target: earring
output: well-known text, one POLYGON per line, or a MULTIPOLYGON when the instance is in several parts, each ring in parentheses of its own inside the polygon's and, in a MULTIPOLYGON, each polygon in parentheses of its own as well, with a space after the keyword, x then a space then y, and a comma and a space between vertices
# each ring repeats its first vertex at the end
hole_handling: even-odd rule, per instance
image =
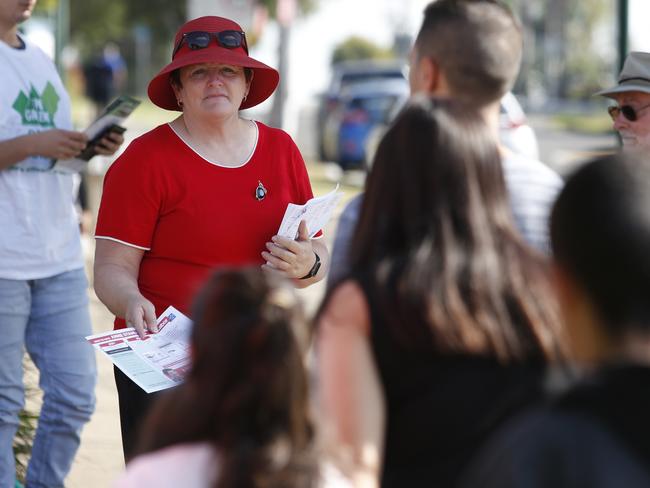
POLYGON ((245 102, 247 98, 247 95, 244 95, 242 102, 245 102))
POLYGON ((182 110, 183 106, 183 101, 181 99, 177 99, 177 104, 182 110))

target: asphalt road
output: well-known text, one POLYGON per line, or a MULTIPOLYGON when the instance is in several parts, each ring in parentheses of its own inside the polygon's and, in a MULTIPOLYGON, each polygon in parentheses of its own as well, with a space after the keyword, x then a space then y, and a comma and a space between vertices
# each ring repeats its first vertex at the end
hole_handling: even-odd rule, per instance
POLYGON ((550 116, 541 114, 528 114, 529 123, 536 132, 540 153, 540 160, 547 164, 565 178, 577 166, 595 156, 611 152, 617 149, 618 143, 615 134, 589 134, 562 130, 555 127, 550 116))

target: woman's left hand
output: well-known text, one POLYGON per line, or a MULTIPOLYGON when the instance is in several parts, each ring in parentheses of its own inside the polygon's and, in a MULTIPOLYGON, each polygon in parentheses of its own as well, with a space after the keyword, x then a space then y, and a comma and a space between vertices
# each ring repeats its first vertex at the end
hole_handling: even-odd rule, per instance
POLYGON ((267 270, 272 272, 279 273, 288 278, 299 279, 307 275, 314 265, 316 258, 308 232, 307 226, 305 221, 301 221, 299 226, 297 239, 293 240, 283 237, 277 235, 272 237, 271 242, 266 243, 267 251, 262 252, 262 257, 267 261, 262 267, 267 270))

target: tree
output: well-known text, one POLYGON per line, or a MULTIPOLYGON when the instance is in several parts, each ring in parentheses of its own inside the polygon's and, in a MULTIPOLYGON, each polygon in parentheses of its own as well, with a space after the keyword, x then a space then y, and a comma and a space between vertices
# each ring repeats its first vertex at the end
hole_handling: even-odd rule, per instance
POLYGON ((336 47, 333 52, 331 62, 333 64, 343 61, 351 60, 374 59, 389 59, 395 57, 392 50, 382 47, 367 39, 357 36, 351 36, 336 47))
POLYGON ((524 31, 524 56, 520 76, 516 86, 517 90, 530 94, 535 91, 540 91, 548 96, 563 98, 582 98, 589 97, 601 86, 609 82, 603 78, 611 76, 611 64, 614 53, 614 34, 609 27, 614 24, 613 2, 609 0, 508 0, 509 4, 522 20, 524 31))
MULTIPOLYGON (((289 63, 288 48, 290 32, 290 23, 282 22, 278 22, 280 28, 280 32, 278 50, 278 69, 280 76, 280 84, 273 98, 273 103, 270 116, 268 121, 271 126, 282 127, 284 119, 284 107, 288 89, 287 83, 289 68, 289 63)), ((317 0, 258 0, 258 4, 266 8, 272 18, 277 18, 278 6, 278 1, 295 1, 297 9, 303 16, 315 8, 317 0)))
MULTIPOLYGON (((317 0, 297 0, 298 8, 301 14, 302 15, 306 15, 314 11, 317 5, 317 0)), ((277 9, 278 0, 257 0, 258 4, 266 8, 272 18, 275 18, 276 13, 277 9)))
MULTIPOLYGON (((127 65, 138 70, 141 79, 149 79, 154 73, 142 73, 148 70, 141 65, 135 66, 135 53, 137 33, 150 35, 151 56, 150 65, 157 68, 168 62, 171 51, 171 40, 176 30, 186 19, 186 2, 182 0, 150 0, 144 1, 122 0, 68 0, 70 7, 70 42, 79 49, 82 59, 86 59, 99 51, 107 41, 112 41, 119 45, 127 61, 127 65)), ((316 8, 318 0, 297 0, 299 15, 306 15, 316 8)), ((38 8, 47 12, 50 17, 54 16, 60 0, 42 0, 38 8)), ((270 18, 275 18, 278 0, 256 0, 257 4, 266 8, 270 18)))

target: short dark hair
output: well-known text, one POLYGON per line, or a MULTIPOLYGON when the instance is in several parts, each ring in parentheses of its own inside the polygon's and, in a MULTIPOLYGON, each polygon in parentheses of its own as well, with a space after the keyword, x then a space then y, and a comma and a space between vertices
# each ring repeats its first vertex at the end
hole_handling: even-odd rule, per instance
POLYGON ((558 358, 564 346, 557 322, 556 308, 544 261, 525 244, 515 229, 497 146, 490 129, 477 112, 457 101, 415 97, 398 116, 380 143, 369 176, 351 251, 351 275, 364 278, 381 307, 379 312, 395 335, 409 345, 430 343, 432 338, 437 352, 445 354, 468 354, 495 357, 505 362, 558 358))
POLYGON ((552 247, 556 261, 585 291, 599 315, 603 325, 615 337, 629 330, 640 329, 650 331, 650 253, 650 161, 625 153, 598 158, 583 166, 568 179, 553 208, 551 220, 551 235, 552 247))
POLYGON ((522 53, 522 33, 519 21, 514 16, 508 7, 496 0, 438 0, 429 4, 424 11, 424 20, 416 40, 417 53, 421 57, 429 57, 440 66, 449 84, 453 96, 479 106, 483 106, 498 100, 512 87, 519 71, 522 53))

